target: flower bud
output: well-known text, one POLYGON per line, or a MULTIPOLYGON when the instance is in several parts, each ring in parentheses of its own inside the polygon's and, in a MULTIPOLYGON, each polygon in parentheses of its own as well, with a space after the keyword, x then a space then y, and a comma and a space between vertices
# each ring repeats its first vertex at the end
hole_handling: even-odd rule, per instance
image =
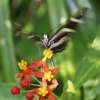
POLYGON ((34 96, 33 92, 27 92, 26 97, 28 100, 32 100, 34 97, 34 96))
POLYGON ((30 84, 29 81, 23 80, 20 82, 21 87, 24 88, 29 87, 30 84))
POLYGON ((11 89, 11 93, 14 95, 16 95, 20 94, 20 89, 16 86, 15 86, 11 89))

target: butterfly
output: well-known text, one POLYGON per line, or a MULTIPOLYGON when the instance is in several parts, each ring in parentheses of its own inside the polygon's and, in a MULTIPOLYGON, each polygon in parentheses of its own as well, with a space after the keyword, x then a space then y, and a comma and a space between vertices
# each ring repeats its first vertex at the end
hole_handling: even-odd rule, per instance
MULTIPOLYGON (((41 44, 41 46, 47 49, 49 49, 53 51, 53 54, 60 52, 62 52, 65 48, 68 42, 70 36, 70 32, 71 33, 76 31, 74 29, 79 22, 82 22, 80 19, 84 16, 88 8, 84 7, 83 8, 79 10, 71 17, 57 30, 54 34, 50 37, 46 34, 43 35, 43 38, 41 38, 35 35, 30 35, 26 38, 29 39, 34 40, 35 38, 38 42, 36 43, 41 44)), ((51 63, 53 67, 55 66, 54 63, 53 58, 49 59, 51 60, 51 63)))

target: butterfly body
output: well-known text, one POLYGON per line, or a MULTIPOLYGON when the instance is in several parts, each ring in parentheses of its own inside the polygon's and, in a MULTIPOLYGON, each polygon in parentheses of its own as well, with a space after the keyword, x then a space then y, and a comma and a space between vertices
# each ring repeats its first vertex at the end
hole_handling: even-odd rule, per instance
MULTIPOLYGON (((62 51, 65 47, 67 43, 69 38, 69 34, 67 32, 67 36, 66 34, 62 34, 59 36, 49 37, 51 38, 45 38, 42 40, 44 45, 46 49, 49 49, 53 51, 53 53, 56 53, 62 51), (55 38, 56 38, 56 39, 55 40, 55 38)), ((46 35, 45 33, 44 38, 46 35)), ((62 30, 62 32, 63 32, 63 31, 62 30)))

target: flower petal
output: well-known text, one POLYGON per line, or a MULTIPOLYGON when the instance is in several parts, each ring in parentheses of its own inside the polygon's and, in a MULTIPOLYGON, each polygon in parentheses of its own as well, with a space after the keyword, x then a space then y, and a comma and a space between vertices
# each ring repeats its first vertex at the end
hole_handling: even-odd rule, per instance
POLYGON ((39 89, 38 88, 34 88, 32 91, 35 93, 39 93, 39 89))
POLYGON ((52 70, 51 71, 53 75, 57 73, 59 70, 59 68, 55 68, 52 70))
POLYGON ((57 86, 58 84, 57 80, 55 78, 51 81, 53 84, 47 87, 49 92, 53 91, 57 86))
POLYGON ((28 66, 28 68, 32 68, 36 67, 40 68, 41 67, 45 70, 43 71, 47 71, 45 72, 49 71, 49 68, 45 61, 41 60, 39 61, 38 61, 33 64, 28 66))
POLYGON ((26 81, 30 81, 30 77, 29 74, 25 74, 24 76, 26 81))
POLYGON ((54 77, 51 81, 52 83, 58 85, 58 82, 54 77))
POLYGON ((33 58, 32 57, 32 62, 34 63, 38 62, 33 58))
POLYGON ((19 73, 16 77, 17 78, 22 78, 23 76, 23 72, 19 73))
POLYGON ((42 96, 40 96, 38 100, 44 100, 44 97, 42 96))
POLYGON ((50 93, 48 95, 47 93, 47 97, 50 99, 48 100, 56 100, 54 96, 50 93))
POLYGON ((38 63, 34 63, 36 64, 32 64, 27 67, 31 69, 33 69, 31 68, 38 67, 38 63))
POLYGON ((42 65, 42 66, 45 72, 48 72, 49 70, 49 68, 45 61, 42 61, 41 59, 42 65))
POLYGON ((34 66, 34 64, 30 64, 29 66, 28 64, 28 68, 33 68, 34 66))
POLYGON ((40 61, 37 62, 33 64, 28 66, 28 68, 32 68, 36 67, 40 68, 42 66, 42 62, 40 61))
POLYGON ((42 73, 44 72, 40 72, 33 70, 28 71, 31 72, 29 73, 34 75, 34 76, 42 78, 44 74, 42 73))
POLYGON ((47 82, 43 77, 42 80, 42 87, 47 87, 47 82))

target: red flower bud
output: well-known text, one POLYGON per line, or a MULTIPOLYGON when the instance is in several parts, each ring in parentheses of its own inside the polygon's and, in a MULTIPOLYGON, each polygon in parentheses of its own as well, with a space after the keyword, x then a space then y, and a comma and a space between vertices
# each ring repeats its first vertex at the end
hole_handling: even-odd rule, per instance
POLYGON ((11 93, 14 95, 16 95, 20 94, 20 89, 16 86, 15 86, 11 89, 11 93))
POLYGON ((30 84, 29 81, 23 80, 20 82, 21 87, 24 88, 29 87, 30 84))
POLYGON ((32 100, 34 98, 34 94, 32 92, 28 92, 26 95, 26 97, 28 100, 32 100))

